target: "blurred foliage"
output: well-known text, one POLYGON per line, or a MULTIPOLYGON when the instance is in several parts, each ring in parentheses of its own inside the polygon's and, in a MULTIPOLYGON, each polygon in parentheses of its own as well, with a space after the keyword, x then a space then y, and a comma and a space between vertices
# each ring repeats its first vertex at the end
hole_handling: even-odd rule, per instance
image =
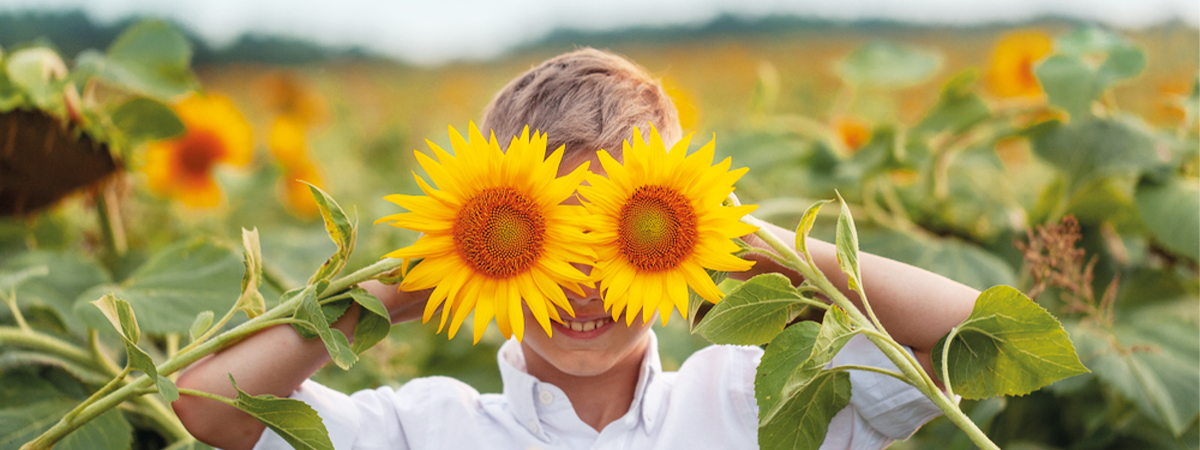
MULTIPOLYGON (((1091 298, 1065 284, 1045 286, 1035 299, 1063 322, 1091 374, 1072 377, 1025 396, 963 401, 974 420, 1004 448, 1200 448, 1198 427, 1200 195, 1200 84, 1196 71, 1196 31, 1189 29, 1152 30, 1125 36, 1095 28, 1070 29, 1051 23, 1025 48, 1006 48, 997 30, 957 31, 885 28, 864 45, 863 29, 824 28, 779 35, 631 43, 613 40, 612 49, 669 78, 672 98, 691 107, 689 130, 719 135, 718 151, 751 170, 738 186, 742 202, 760 204, 757 216, 782 224, 795 223, 813 201, 842 192, 857 220, 861 250, 914 264, 981 290, 1004 283, 1029 292, 1036 284, 1030 254, 1012 243, 1042 240, 1033 230, 1073 215, 1080 231, 1070 245, 1083 253, 1071 280, 1087 282, 1091 298), (1081 302, 1105 313, 1067 308, 1081 302)), ((122 349, 121 337, 87 303, 117 289, 143 320, 142 347, 160 361, 203 311, 221 312, 235 302, 242 269, 235 248, 243 228, 259 227, 264 281, 259 290, 270 308, 285 291, 302 285, 336 249, 297 178, 322 186, 340 199, 350 220, 368 221, 388 211, 383 192, 414 192, 412 151, 427 136, 444 136, 443 127, 475 117, 496 88, 531 64, 571 47, 550 42, 490 63, 459 63, 427 69, 373 60, 338 60, 287 69, 261 65, 213 65, 189 69, 192 48, 184 37, 157 22, 147 22, 116 39, 106 52, 88 51, 66 62, 44 41, 0 51, 0 138, 14 114, 34 114, 45 128, 87 143, 62 161, 111 160, 100 176, 63 186, 41 211, 17 208, 0 170, 0 205, 23 215, 0 218, 0 275, 47 268, 9 291, 29 326, 77 345, 86 346, 89 326, 99 329, 98 343, 108 348, 122 349), (245 168, 210 171, 225 196, 214 209, 194 209, 148 190, 144 143, 186 132, 171 106, 199 87, 230 97, 254 132, 254 157, 245 168)), ((419 376, 451 375, 488 393, 501 390, 494 357, 503 337, 490 328, 479 345, 438 337, 433 324, 400 324, 352 370, 324 368, 316 379, 343 391, 400 384, 419 376)), ((77 401, 100 387, 93 369, 0 342, 0 416, 26 418, 61 415, 65 399, 77 401)), ((133 410, 102 417, 112 436, 58 448, 127 448, 132 433, 137 448, 155 448, 170 439, 133 410)), ((385 227, 362 226, 347 268, 365 267, 388 250, 409 245, 417 236, 385 227)), ((680 320, 657 330, 665 369, 672 370, 708 342, 680 320)), ((958 428, 940 418, 894 448, 971 448, 958 428)), ((819 215, 812 235, 832 242, 835 222, 833 213, 819 215)), ((3 427, 0 448, 26 440, 3 427)), ((0 325, 16 327, 16 315, 0 308, 0 325)), ((85 170, 53 167, 55 175, 85 170)))

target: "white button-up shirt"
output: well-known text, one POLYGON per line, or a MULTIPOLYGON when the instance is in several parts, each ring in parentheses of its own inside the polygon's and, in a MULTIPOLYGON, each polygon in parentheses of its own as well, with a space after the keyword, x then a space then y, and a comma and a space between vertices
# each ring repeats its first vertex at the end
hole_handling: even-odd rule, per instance
MULTIPOLYGON (((652 331, 630 411, 598 432, 580 419, 563 391, 526 373, 523 352, 516 340, 503 344, 498 357, 504 393, 482 394, 463 382, 448 377, 430 377, 411 380, 396 391, 389 387, 361 391, 348 396, 309 380, 290 396, 310 404, 323 419, 335 449, 689 449, 757 449, 758 408, 754 394, 754 376, 763 351, 759 347, 711 346, 695 353, 675 372, 662 372, 655 336, 652 331)), ((834 417, 821 449, 879 449, 896 439, 904 439, 941 412, 915 388, 888 376, 872 372, 850 371, 852 390, 851 403, 834 417)), ((895 366, 866 339, 856 335, 834 359, 832 365, 868 365, 896 370, 895 366)), ((268 428, 254 447, 258 450, 290 448, 286 442, 268 428)))

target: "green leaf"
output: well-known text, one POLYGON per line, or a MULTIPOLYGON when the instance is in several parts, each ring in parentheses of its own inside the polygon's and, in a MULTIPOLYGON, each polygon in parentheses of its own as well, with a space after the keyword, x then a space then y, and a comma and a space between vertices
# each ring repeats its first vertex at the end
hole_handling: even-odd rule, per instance
POLYGON ((174 382, 166 377, 157 374, 156 379, 156 386, 161 396, 169 403, 176 401, 179 397, 178 389, 174 382))
POLYGON ((5 67, 8 78, 15 85, 22 89, 33 103, 41 109, 56 112, 62 112, 62 84, 57 81, 66 75, 66 67, 59 55, 51 49, 43 47, 31 47, 14 52, 5 59, 5 67))
POLYGON ((1137 174, 1159 164, 1153 139, 1143 125, 1128 120, 1108 119, 1079 119, 1065 125, 1052 123, 1032 139, 1033 149, 1037 155, 1064 172, 1067 177, 1070 193, 1093 178, 1117 174, 1137 174))
MULTIPOLYGON (((689 323, 689 331, 695 334, 695 330, 700 321, 699 314, 701 307, 706 303, 712 304, 689 288, 688 293, 688 314, 687 318, 689 323)), ((713 282, 718 285, 728 277, 729 272, 705 269, 708 275, 713 282)))
POLYGON ((296 319, 307 322, 312 329, 321 339, 325 345, 326 349, 336 364, 343 369, 349 369, 357 360, 357 356, 351 348, 345 335, 339 330, 331 329, 324 313, 316 297, 316 288, 311 286, 305 290, 304 298, 298 307, 294 315, 296 319))
POLYGON ((0 272, 0 294, 5 296, 14 291, 16 287, 27 280, 38 277, 43 277, 49 274, 49 270, 47 266, 28 267, 14 272, 0 272))
POLYGON ((351 298, 361 307, 354 333, 354 341, 350 349, 356 354, 360 354, 387 337, 391 327, 390 315, 380 300, 363 289, 356 288, 350 291, 351 298))
POLYGON ((859 248, 857 232, 852 216, 844 200, 838 193, 838 199, 841 205, 841 211, 837 222, 836 243, 836 255, 839 266, 848 276, 848 282, 849 288, 858 292, 864 300, 867 297, 863 293, 861 271, 859 265, 859 248))
POLYGON ((189 328, 189 335, 193 343, 201 336, 212 326, 214 315, 212 311, 203 311, 197 315, 191 326, 189 328))
POLYGON ((114 126, 121 131, 130 145, 136 145, 143 142, 166 139, 181 135, 185 130, 185 126, 169 106, 159 101, 143 97, 136 97, 118 106, 112 113, 111 119, 114 126))
POLYGON ((779 404, 784 386, 797 367, 812 355, 812 348, 821 327, 818 322, 805 321, 788 327, 773 339, 766 348, 756 372, 755 385, 755 393, 761 416, 765 416, 779 404))
POLYGON ((844 371, 826 371, 820 373, 805 387, 788 398, 776 409, 775 413, 764 417, 760 422, 758 437, 760 448, 767 450, 818 449, 824 441, 829 425, 834 415, 849 404, 851 389, 849 374, 844 371))
POLYGON ((0 353, 0 373, 18 368, 32 366, 50 366, 59 368, 85 384, 102 385, 111 380, 111 376, 97 372, 96 370, 53 354, 35 351, 7 350, 0 353))
POLYGON ((789 279, 779 273, 769 273, 755 276, 729 293, 723 300, 715 305, 696 328, 696 332, 716 344, 760 345, 770 341, 782 331, 795 312, 803 307, 801 292, 792 286, 789 279))
POLYGON ((354 248, 357 230, 356 224, 349 220, 340 206, 332 197, 314 185, 308 184, 321 213, 326 230, 333 241, 337 246, 337 250, 318 270, 310 279, 308 284, 312 285, 322 280, 329 280, 341 271, 354 248))
POLYGON ((810 383, 816 375, 828 365, 833 358, 857 332, 843 308, 834 305, 827 311, 812 347, 810 356, 797 366, 789 376, 782 390, 784 397, 788 396, 810 383))
POLYGON ((136 342, 140 339, 140 330, 132 309, 128 302, 117 298, 109 293, 101 298, 92 302, 104 315, 110 323, 126 340, 136 342))
POLYGON ((1095 71, 1078 58, 1061 55, 1054 55, 1044 60, 1035 67, 1034 72, 1047 95, 1049 103, 1065 110, 1073 120, 1077 119, 1082 120, 1090 115, 1091 104, 1104 93, 1104 86, 1100 84, 1095 71))
POLYGON ((917 129, 925 132, 936 133, 946 131, 953 133, 959 133, 990 117, 991 111, 987 104, 973 90, 978 75, 974 69, 961 72, 950 79, 943 87, 937 103, 930 110, 918 125, 917 129))
POLYGON ((79 55, 77 65, 90 67, 102 78, 130 89, 163 100, 172 100, 190 92, 199 86, 190 68, 192 49, 186 38, 166 22, 155 20, 148 20, 137 24, 124 31, 112 44, 104 56, 94 52, 79 55))
MULTIPOLYGON (((86 331, 74 312, 75 301, 84 291, 94 286, 110 281, 107 272, 95 262, 78 254, 43 251, 35 251, 4 258, 0 263, 0 271, 20 271, 32 268, 44 267, 48 269, 48 274, 43 277, 29 278, 16 287, 17 304, 26 307, 43 306, 54 310, 60 317, 66 326, 76 334, 83 335, 86 331)), ((8 315, 8 310, 0 307, 0 318, 8 315)), ((88 297, 87 302, 99 298, 102 294, 88 297)), ((0 295, 7 295, 8 290, 0 290, 0 295)))
POLYGON ((326 449, 333 450, 333 445, 328 436, 328 432, 323 422, 314 409, 302 401, 277 397, 270 395, 251 396, 238 388, 231 374, 230 380, 237 392, 237 396, 231 404, 254 417, 280 436, 295 449, 310 449, 315 450, 326 449))
MULTIPOLYGON (((162 249, 134 271, 128 278, 119 284, 99 286, 88 290, 80 296, 79 302, 86 302, 110 292, 128 301, 141 319, 146 332, 154 334, 189 332, 193 318, 204 311, 225 311, 233 307, 240 295, 239 282, 244 272, 242 263, 232 249, 212 243, 205 239, 199 238, 162 249)), ((77 303, 75 311, 80 311, 81 303, 77 303)), ((84 311, 84 318, 90 320, 84 311)))
POLYGON ((265 312, 265 301, 259 289, 262 279, 262 257, 257 228, 253 230, 243 229, 243 244, 244 248, 243 261, 246 270, 241 283, 241 293, 237 302, 235 308, 246 312, 249 318, 253 318, 265 312))
POLYGON ((179 396, 178 390, 174 383, 158 374, 155 363, 149 355, 137 346, 137 341, 140 336, 136 319, 132 309, 128 303, 111 295, 107 295, 92 303, 100 309, 113 325, 121 334, 126 348, 127 366, 133 369, 142 371, 149 377, 154 379, 161 395, 169 402, 177 400, 179 396))
MULTIPOLYGON (((5 391, 0 393, 0 448, 15 449, 46 431, 83 400, 67 394, 50 381, 39 377, 39 373, 23 370, 11 370, 0 374, 0 390, 5 391)), ((55 450, 127 450, 132 444, 132 428, 118 409, 112 409, 84 424, 55 445, 55 450)))
POLYGON ((863 45, 852 52, 837 65, 837 72, 845 82, 857 86, 884 89, 899 89, 919 84, 929 79, 940 70, 942 56, 933 50, 914 46, 902 46, 890 42, 878 41, 863 45))
POLYGON ((949 345, 949 380, 956 394, 969 399, 980 399, 999 395, 1018 396, 1027 394, 1060 379, 1089 372, 1081 363, 1070 339, 1058 321, 1044 309, 1019 291, 1009 286, 996 286, 979 295, 970 316, 938 342, 933 351, 934 366, 939 377, 946 379, 941 369, 942 356, 948 336, 955 335, 949 345))
POLYGON ((1168 314, 1156 312, 1136 315, 1124 323, 1118 322, 1110 331, 1085 323, 1068 323, 1067 328, 1078 347, 1084 363, 1102 382, 1133 402, 1143 414, 1165 427, 1177 438, 1200 417, 1200 327, 1168 314))
POLYGON ((1142 183, 1136 189, 1136 205, 1143 220, 1153 234, 1154 240, 1173 253, 1187 257, 1194 261, 1200 260, 1200 224, 1200 185, 1195 178, 1173 177, 1165 184, 1142 183))
POLYGON ((815 203, 806 210, 797 227, 795 241, 795 247, 802 256, 808 261, 809 265, 815 267, 815 264, 807 248, 807 238, 818 216, 820 210, 822 206, 833 200, 820 200, 815 203))

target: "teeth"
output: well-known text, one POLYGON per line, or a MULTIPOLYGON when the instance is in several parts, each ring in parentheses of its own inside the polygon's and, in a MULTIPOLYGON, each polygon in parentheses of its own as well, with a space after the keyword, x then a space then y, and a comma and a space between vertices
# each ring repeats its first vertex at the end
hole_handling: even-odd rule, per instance
POLYGON ((568 320, 567 322, 567 326, 574 331, 581 332, 591 331, 605 325, 611 321, 611 319, 605 318, 595 320, 586 322, 580 322, 568 320))

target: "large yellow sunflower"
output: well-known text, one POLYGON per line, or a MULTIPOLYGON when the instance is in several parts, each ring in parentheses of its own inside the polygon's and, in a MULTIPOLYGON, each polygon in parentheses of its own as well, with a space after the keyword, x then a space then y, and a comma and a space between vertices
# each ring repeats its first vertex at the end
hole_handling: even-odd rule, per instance
POLYGON ((550 319, 562 322, 555 305, 573 315, 573 310, 559 284, 582 295, 581 283, 587 283, 589 278, 570 263, 592 264, 596 257, 590 246, 592 241, 585 233, 588 216, 584 207, 559 204, 573 195, 588 172, 586 163, 563 177, 555 177, 564 152, 561 147, 546 158, 546 134, 530 134, 528 128, 502 152, 494 136, 487 141, 472 122, 466 140, 451 127, 450 134, 454 155, 427 141, 436 159, 416 151, 416 158, 436 186, 436 190, 413 173, 425 196, 391 195, 385 198, 410 211, 382 218, 378 221, 425 233, 413 245, 385 255, 392 258, 425 258, 407 274, 399 288, 408 291, 435 288, 426 306, 423 318, 427 322, 442 305, 440 329, 452 314, 449 333, 451 339, 470 312, 474 310, 474 339, 477 343, 493 316, 504 336, 522 338, 524 329, 522 299, 547 334, 551 333, 550 319))
POLYGON ((222 163, 237 166, 245 166, 250 163, 253 152, 253 139, 250 125, 230 100, 222 95, 210 93, 206 95, 196 94, 176 104, 173 108, 187 129, 181 136, 168 140, 153 142, 147 146, 143 170, 147 175, 149 187, 161 195, 176 198, 189 207, 203 208, 217 206, 223 197, 213 175, 215 166, 222 163))
POLYGON ((713 167, 714 140, 686 157, 690 135, 667 151, 657 130, 652 128, 648 144, 636 129, 631 143, 623 145, 625 164, 621 165, 606 151, 599 151, 599 160, 608 177, 589 174, 589 186, 580 187, 580 193, 591 203, 585 205, 594 215, 592 234, 596 240, 598 260, 591 276, 599 280, 605 303, 615 321, 624 311, 628 325, 640 309, 645 323, 658 311, 665 325, 674 306, 686 318, 689 287, 699 295, 715 304, 723 296, 704 269, 746 271, 754 264, 731 254, 740 248, 730 240, 753 232, 758 228, 739 222, 740 218, 755 209, 754 205, 731 207, 721 204, 734 189, 733 185, 748 169, 729 171, 731 160, 727 158, 713 167))

